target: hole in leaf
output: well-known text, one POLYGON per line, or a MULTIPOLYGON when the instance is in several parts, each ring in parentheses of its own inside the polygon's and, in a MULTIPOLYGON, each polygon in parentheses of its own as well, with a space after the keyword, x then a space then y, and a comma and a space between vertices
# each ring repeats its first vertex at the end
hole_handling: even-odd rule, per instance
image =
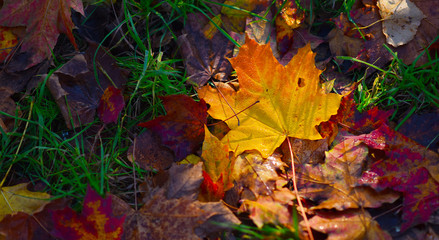
POLYGON ((298 86, 300 87, 304 87, 305 85, 305 80, 303 78, 299 77, 298 80, 298 86))

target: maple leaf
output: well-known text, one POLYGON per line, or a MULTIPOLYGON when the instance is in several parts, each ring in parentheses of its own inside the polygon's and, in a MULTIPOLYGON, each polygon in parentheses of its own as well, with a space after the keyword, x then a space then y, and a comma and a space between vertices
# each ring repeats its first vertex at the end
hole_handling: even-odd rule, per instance
POLYGON ((240 212, 245 211, 249 212, 250 216, 249 216, 256 225, 260 228, 266 224, 273 224, 278 225, 280 224, 294 231, 294 223, 293 218, 291 214, 291 209, 293 205, 293 200, 296 199, 296 195, 291 191, 289 189, 277 186, 275 191, 269 196, 259 196, 256 201, 248 200, 244 200, 239 210, 240 212))
POLYGON ((17 44, 18 43, 17 38, 13 33, 11 29, 12 28, 2 27, 0 25, 0 62, 3 62, 11 51, 13 47, 15 47, 17 44))
POLYGON ((317 166, 306 164, 300 172, 302 174, 300 183, 301 195, 318 202, 317 206, 310 209, 329 209, 334 208, 340 211, 351 208, 368 207, 378 207, 385 203, 391 203, 399 198, 399 194, 392 191, 382 192, 378 193, 370 188, 356 187, 357 182, 362 175, 363 167, 366 163, 368 152, 367 146, 356 140, 344 137, 339 135, 337 141, 339 143, 326 153, 325 163, 317 166))
POLYGON ((363 141, 371 147, 384 150, 388 158, 374 163, 368 171, 364 173, 359 182, 373 187, 380 191, 389 188, 403 193, 403 213, 402 217, 404 220, 400 229, 404 231, 412 226, 426 221, 435 210, 439 208, 439 155, 436 153, 427 149, 408 138, 391 129, 385 123, 379 128, 369 134, 353 137, 363 141), (377 140, 380 144, 373 143, 377 140))
POLYGON ((231 71, 231 67, 230 62, 225 58, 232 57, 233 45, 221 32, 217 32, 210 38, 206 38, 202 32, 199 25, 203 26, 208 19, 201 14, 188 14, 188 18, 185 27, 185 33, 180 36, 178 40, 181 47, 181 52, 184 59, 185 66, 188 74, 188 81, 192 82, 199 86, 204 86, 208 80, 213 79, 220 81, 226 81, 231 71))
POLYGON ((76 44, 72 33, 73 23, 70 17, 71 13, 71 8, 85 16, 81 0, 62 0, 58 1, 44 0, 29 0, 25 1, 5 0, 3 6, 0 10, 0 25, 10 27, 26 26, 26 35, 21 46, 21 52, 33 52, 26 69, 40 62, 47 57, 51 56, 51 52, 55 45, 59 34, 63 33, 67 35, 76 48, 76 44))
POLYGON ((68 240, 79 239, 119 239, 122 234, 123 230, 122 226, 125 220, 125 216, 119 217, 112 216, 112 200, 110 196, 108 196, 104 199, 95 191, 89 186, 88 186, 81 214, 78 214, 68 207, 62 210, 52 211, 52 218, 55 224, 52 234, 59 238, 68 240))
POLYGON ((328 240, 341 240, 364 239, 389 240, 393 238, 387 232, 381 229, 379 225, 370 215, 367 211, 361 210, 350 210, 350 211, 323 213, 319 213, 308 221, 310 225, 314 230, 328 234, 328 240))
POLYGON ((29 239, 39 239, 50 240, 56 238, 49 233, 53 228, 53 224, 51 212, 55 210, 59 210, 64 208, 68 205, 69 201, 64 198, 60 198, 62 199, 57 199, 50 202, 46 205, 44 207, 41 211, 31 214, 23 212, 18 212, 14 214, 10 214, 6 216, 0 222, 0 240, 3 233, 6 240, 29 239))
POLYGON ((196 103, 191 97, 184 95, 170 95, 172 96, 159 97, 162 99, 167 115, 158 117, 150 121, 138 124, 140 126, 145 127, 160 136, 163 144, 173 150, 175 154, 176 161, 180 161, 190 154, 197 150, 200 146, 204 138, 204 126, 207 122, 207 108, 206 103, 202 100, 196 103))
MULTIPOLYGON (((327 94, 322 91, 319 85, 319 76, 321 71, 314 67, 314 55, 309 45, 300 49, 297 54, 286 66, 282 66, 275 58, 269 45, 260 45, 253 40, 246 38, 246 44, 241 47, 238 56, 229 60, 237 73, 239 82, 239 90, 234 94, 222 93, 235 112, 242 112, 238 115, 242 123, 238 126, 233 112, 228 105, 211 102, 215 97, 209 96, 205 99, 213 111, 219 112, 223 111, 221 121, 231 117, 227 122, 231 130, 222 140, 234 150, 235 154, 239 154, 246 150, 257 149, 266 159, 288 136, 298 138, 314 140, 322 138, 315 126, 329 119, 331 115, 336 114, 342 96, 333 93, 327 94), (214 109, 218 104, 219 108, 214 109)), ((203 90, 207 94, 212 94, 211 90, 203 90)), ((203 99, 206 95, 200 95, 203 99)))
POLYGON ((233 170, 233 178, 236 182, 236 184, 241 199, 254 199, 261 195, 271 195, 276 188, 276 182, 280 180, 284 180, 276 171, 283 171, 286 164, 283 162, 279 153, 275 153, 264 160, 259 152, 251 151, 240 155, 236 158, 233 170))
POLYGON ((128 148, 127 156, 130 161, 135 161, 138 165, 144 169, 149 170, 152 168, 157 170, 161 170, 168 169, 173 163, 175 158, 174 154, 171 149, 167 147, 162 145, 159 137, 147 130, 136 137, 133 144, 128 148))
POLYGON ((205 139, 203 143, 202 152, 201 158, 203 159, 205 172, 203 170, 204 181, 205 184, 201 188, 207 190, 207 199, 213 200, 217 200, 221 199, 226 191, 233 187, 233 179, 232 174, 234 163, 234 159, 233 155, 229 157, 229 150, 228 145, 223 144, 223 143, 210 133, 210 132, 205 125, 205 139), (210 194, 213 194, 213 196, 209 197, 210 194))
POLYGON ((202 181, 202 163, 195 165, 190 164, 186 165, 173 165, 170 170, 170 178, 162 188, 154 189, 143 198, 144 205, 140 209, 136 211, 124 201, 114 196, 113 199, 116 205, 113 211, 115 215, 126 215, 126 219, 122 239, 201 239, 215 232, 223 232, 228 230, 211 222, 234 223, 240 223, 234 214, 220 202, 203 203, 196 200, 199 188, 202 181))
POLYGON ((126 72, 118 67, 116 61, 110 56, 106 50, 102 47, 98 49, 98 45, 94 43, 90 43, 89 47, 84 54, 79 54, 75 56, 50 76, 47 81, 47 85, 57 104, 63 116, 68 128, 74 128, 93 121, 101 98, 108 87, 115 84, 117 88, 121 89, 126 81, 126 72), (97 80, 94 72, 95 64, 100 66, 97 71, 97 80), (94 58, 96 52, 96 60, 94 58))
POLYGON ((51 198, 49 194, 41 192, 30 192, 27 188, 28 183, 24 183, 13 186, 0 188, 1 195, 0 196, 0 221, 8 214, 13 214, 17 212, 23 212, 27 213, 32 214, 41 210, 45 205, 49 203, 48 199, 51 198))
POLYGON ((102 121, 107 124, 111 122, 112 122, 116 123, 119 114, 122 110, 125 104, 121 90, 116 88, 112 86, 108 86, 101 98, 97 110, 99 116, 102 121))

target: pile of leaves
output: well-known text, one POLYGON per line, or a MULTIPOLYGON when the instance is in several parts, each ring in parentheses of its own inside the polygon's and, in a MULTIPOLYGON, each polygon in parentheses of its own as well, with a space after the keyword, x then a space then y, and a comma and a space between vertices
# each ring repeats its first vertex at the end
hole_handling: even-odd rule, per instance
MULTIPOLYGON (((299 4, 295 1, 254 1, 226 0, 216 4, 210 3, 211 15, 190 12, 176 39, 187 75, 187 81, 196 89, 197 99, 184 95, 160 96, 166 114, 147 121, 138 120, 136 127, 141 127, 122 157, 133 164, 133 168, 150 176, 138 181, 134 175, 130 186, 134 200, 128 201, 115 193, 97 192, 90 186, 82 202, 82 210, 72 209, 72 199, 54 197, 37 186, 24 183, 4 187, 5 179, 0 184, 0 239, 231 239, 250 236, 235 230, 244 222, 262 230, 269 225, 287 230, 280 235, 261 236, 270 239, 280 238, 303 239, 417 239, 425 237, 438 237, 435 213, 439 208, 439 153, 394 130, 389 118, 393 113, 373 107, 360 114, 352 91, 358 83, 339 81, 322 81, 320 68, 325 67, 325 76, 340 76, 329 62, 337 55, 353 56, 382 68, 393 56, 381 46, 385 41, 407 63, 414 60, 413 53, 426 50, 439 33, 428 25, 437 22, 438 13, 427 2, 403 0, 397 7, 385 1, 358 0, 349 12, 332 19, 335 26, 326 37, 314 35, 308 30, 315 20, 309 16, 310 2, 299 4), (316 63, 314 49, 325 44, 329 47, 330 57, 316 63), (382 23, 369 26, 379 19, 382 23)), ((22 117, 15 101, 18 93, 27 94, 38 84, 45 84, 57 105, 68 129, 80 129, 88 124, 105 127, 120 122, 130 91, 126 86, 129 73, 118 66, 110 50, 102 46, 103 39, 88 39, 81 30, 73 34, 72 11, 87 18, 82 1, 55 1, 42 0, 22 1, 0 0, 0 58, 3 62, 0 78, 0 125, 3 135, 15 128, 25 131, 26 127, 14 128, 22 117), (54 68, 50 58, 61 33, 66 35, 76 52, 66 63, 54 68), (75 38, 79 38, 84 46, 77 46, 75 38)), ((362 68, 354 63, 345 73, 362 68)), ((87 154, 97 154, 92 144, 87 154)), ((417 63, 422 65, 428 58, 420 58, 417 63)))

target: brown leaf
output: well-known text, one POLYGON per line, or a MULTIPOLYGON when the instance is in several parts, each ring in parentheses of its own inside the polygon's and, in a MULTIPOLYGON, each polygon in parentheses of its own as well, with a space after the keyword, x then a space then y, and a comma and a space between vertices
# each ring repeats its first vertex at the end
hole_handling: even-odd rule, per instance
POLYGON ((85 54, 78 54, 72 59, 50 76, 47 82, 47 86, 57 103, 65 120, 67 127, 71 129, 92 122, 95 117, 96 110, 99 104, 99 101, 104 92, 104 90, 114 83, 117 88, 121 89, 126 81, 126 72, 117 67, 117 63, 103 48, 99 48, 97 52, 95 61, 93 60, 97 49, 97 44, 91 43, 85 54), (94 70, 95 66, 94 61, 96 64, 98 79, 95 79, 94 70))
POLYGON ((188 14, 188 18, 185 27, 185 33, 179 37, 179 42, 181 46, 182 55, 185 60, 185 64, 188 75, 188 80, 198 86, 202 86, 206 84, 208 80, 213 79, 220 81, 226 81, 228 78, 231 71, 231 63, 226 59, 232 57, 232 52, 234 45, 220 32, 216 32, 214 36, 210 39, 207 39, 201 31, 200 26, 204 26, 209 21, 201 14, 188 14))
POLYGON ((60 1, 40 0, 29 0, 23 1, 9 0, 5 0, 0 12, 0 25, 9 27, 26 26, 26 35, 22 41, 21 52, 32 52, 31 57, 27 61, 26 69, 39 63, 44 59, 50 56, 60 33, 65 33, 76 48, 76 44, 72 32, 74 26, 70 17, 71 13, 71 8, 84 15, 82 1, 76 0, 64 0, 60 1))
POLYGON ((23 212, 19 212, 15 214, 11 215, 7 215, 0 223, 0 240, 1 238, 1 234, 5 235, 5 240, 24 240, 31 239, 36 240, 40 239, 45 240, 57 239, 49 233, 53 228, 53 222, 51 214, 51 211, 62 209, 68 205, 69 201, 63 198, 61 199, 53 200, 45 206, 43 210, 33 215, 28 214, 23 212))
POLYGON ((324 164, 314 166, 310 165, 305 165, 301 172, 302 176, 299 177, 300 181, 301 195, 316 201, 318 205, 310 209, 330 209, 334 208, 340 211, 351 208, 368 207, 378 207, 385 203, 391 203, 399 198, 399 194, 393 191, 382 192, 378 193, 370 188, 360 187, 356 187, 358 180, 362 177, 363 168, 367 160, 368 150, 367 146, 356 140, 343 137, 338 137, 339 143, 326 153, 326 159, 324 164))
POLYGON ((130 147, 127 153, 129 161, 135 161, 141 168, 148 170, 152 168, 159 170, 167 169, 171 166, 174 161, 175 157, 173 152, 167 147, 162 145, 159 137, 152 133, 148 129, 135 138, 134 143, 130 147))
POLYGON ((277 170, 283 170, 286 165, 281 159, 281 155, 278 153, 274 153, 265 160, 258 152, 254 151, 255 152, 247 152, 240 155, 236 158, 233 170, 233 178, 235 179, 241 199, 247 199, 254 200, 260 195, 271 195, 276 186, 276 181, 284 179, 278 175, 277 170))
POLYGON ((392 239, 388 233, 380 228, 379 224, 373 219, 367 211, 361 210, 352 210, 348 211, 340 212, 320 213, 309 220, 310 227, 316 230, 328 234, 328 240, 344 240, 363 239, 386 240, 392 239))
POLYGON ((163 188, 152 190, 143 200, 144 204, 137 212, 126 203, 113 195, 113 202, 114 206, 113 215, 126 215, 122 239, 199 239, 215 233, 227 230, 217 226, 213 228, 213 221, 217 221, 225 223, 240 223, 233 213, 220 202, 214 203, 202 203, 195 200, 197 196, 196 192, 200 185, 202 180, 201 171, 202 163, 195 165, 187 165, 173 166, 170 170, 170 178, 163 188))

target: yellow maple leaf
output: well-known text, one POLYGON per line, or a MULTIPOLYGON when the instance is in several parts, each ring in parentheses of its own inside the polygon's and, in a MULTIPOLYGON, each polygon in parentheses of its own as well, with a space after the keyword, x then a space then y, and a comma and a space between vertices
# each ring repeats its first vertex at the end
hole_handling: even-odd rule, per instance
POLYGON ((41 210, 44 206, 50 202, 49 200, 50 196, 49 194, 42 192, 32 192, 27 190, 27 183, 23 183, 13 186, 0 188, 1 195, 0 196, 0 221, 8 214, 13 214, 17 212, 24 212, 30 214, 36 213, 41 210))
POLYGON ((332 93, 327 94, 319 83, 319 75, 323 72, 315 67, 314 56, 309 44, 303 48, 299 49, 297 55, 285 66, 281 65, 275 58, 269 45, 260 45, 247 37, 246 42, 240 49, 238 56, 229 60, 237 73, 239 84, 239 89, 236 93, 230 90, 220 92, 224 95, 225 100, 221 100, 222 96, 214 89, 206 86, 199 90, 199 96, 204 99, 210 106, 209 113, 212 117, 224 120, 231 118, 226 122, 232 130, 221 141, 228 143, 230 147, 237 155, 246 150, 257 149, 265 159, 285 140, 287 136, 297 138, 314 140, 322 138, 315 127, 323 121, 327 121, 332 115, 337 113, 342 96, 332 93), (238 113, 240 124, 234 114, 238 113))

